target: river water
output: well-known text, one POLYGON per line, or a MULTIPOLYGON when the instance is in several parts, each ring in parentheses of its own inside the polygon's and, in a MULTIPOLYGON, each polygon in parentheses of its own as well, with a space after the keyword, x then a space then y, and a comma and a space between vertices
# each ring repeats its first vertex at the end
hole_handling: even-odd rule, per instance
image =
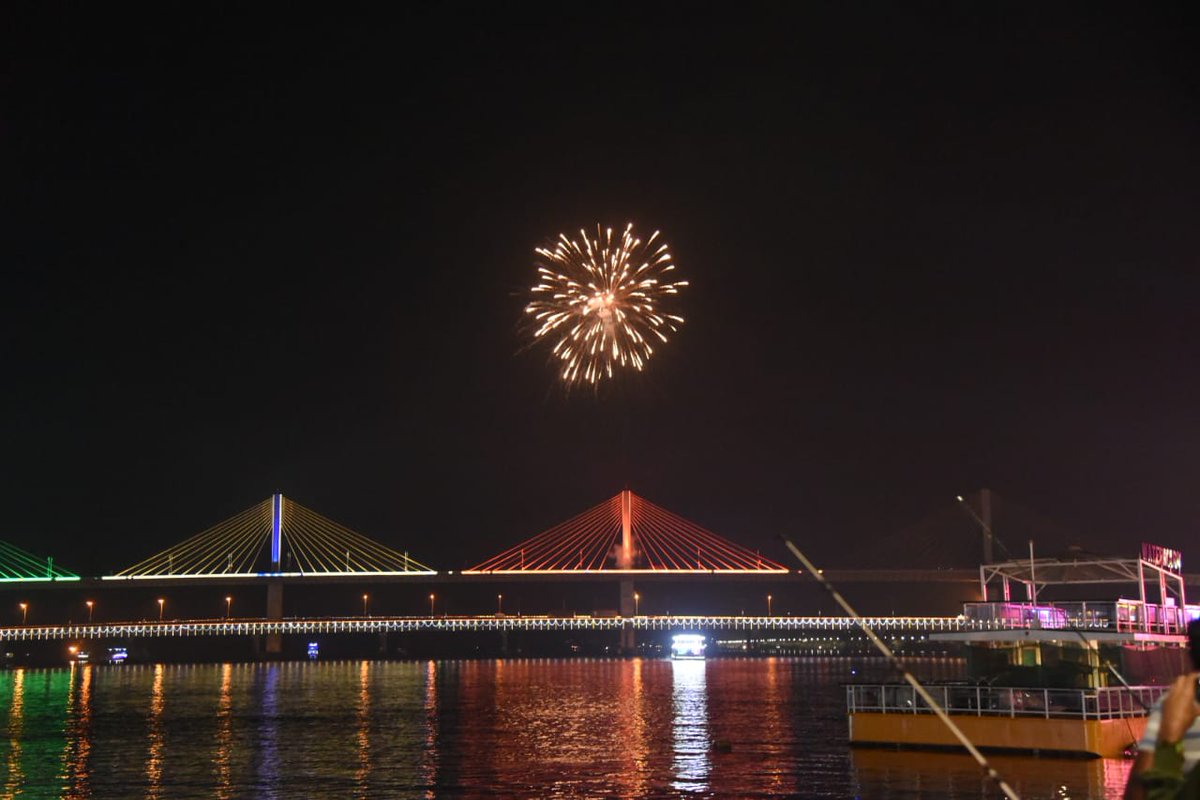
MULTIPOLYGON (((829 658, 730 658, 705 661, 550 659, 87 666, 58 669, 16 669, 0 673, 0 707, 8 730, 0 754, 2 797, 147 798, 683 797, 980 798, 998 796, 966 756, 851 749, 847 747, 842 682, 873 677, 880 664, 829 658)), ((1120 797, 1129 762, 1005 757, 995 763, 1025 798, 1120 797)), ((928 659, 921 670, 933 677, 953 677, 962 662, 928 659)))

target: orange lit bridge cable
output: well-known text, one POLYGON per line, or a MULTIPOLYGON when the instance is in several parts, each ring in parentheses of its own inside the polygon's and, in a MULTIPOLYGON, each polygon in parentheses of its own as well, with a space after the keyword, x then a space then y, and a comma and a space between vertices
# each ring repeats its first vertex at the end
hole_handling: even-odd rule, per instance
POLYGON ((552 529, 553 536, 542 542, 542 553, 531 563, 527 555, 524 560, 525 568, 532 570, 591 570, 602 566, 604 558, 613 538, 612 526, 616 524, 619 528, 619 512, 614 516, 613 502, 608 501, 552 529))
POLYGON ((554 537, 548 537, 550 547, 543 551, 542 558, 530 565, 534 570, 590 571, 602 566, 607 543, 612 537, 611 529, 614 524, 614 507, 612 501, 607 501, 553 529, 554 537))
POLYGON ((702 568, 707 559, 709 569, 722 570, 787 572, 786 567, 763 557, 757 553, 717 535, 642 498, 635 496, 642 516, 652 524, 656 530, 668 533, 680 556, 684 558, 699 551, 702 568))
POLYGON ((580 539, 580 527, 602 515, 610 502, 606 501, 511 548, 475 567, 476 571, 548 570, 562 568, 568 558, 568 554, 573 555, 583 543, 580 539))
POLYGON ((603 527, 613 515, 615 497, 599 504, 483 562, 470 570, 476 572, 499 571, 529 571, 572 570, 579 568, 580 552, 583 552, 583 568, 595 568, 598 560, 602 564, 605 532, 603 527))

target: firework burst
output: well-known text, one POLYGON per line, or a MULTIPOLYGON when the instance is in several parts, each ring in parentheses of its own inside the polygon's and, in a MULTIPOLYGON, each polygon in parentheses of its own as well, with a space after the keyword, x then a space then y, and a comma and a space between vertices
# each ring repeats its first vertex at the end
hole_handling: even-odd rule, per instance
POLYGON ((561 362, 559 376, 568 386, 583 383, 594 384, 628 367, 641 371, 654 352, 654 346, 668 341, 668 334, 676 332, 685 319, 663 309, 688 281, 671 281, 668 276, 675 268, 666 244, 656 231, 644 242, 636 237, 631 223, 616 238, 612 228, 597 228, 594 239, 580 229, 578 240, 561 233, 552 247, 537 248, 539 282, 531 289, 533 298, 524 309, 534 322, 533 340, 553 342, 552 354, 561 362))

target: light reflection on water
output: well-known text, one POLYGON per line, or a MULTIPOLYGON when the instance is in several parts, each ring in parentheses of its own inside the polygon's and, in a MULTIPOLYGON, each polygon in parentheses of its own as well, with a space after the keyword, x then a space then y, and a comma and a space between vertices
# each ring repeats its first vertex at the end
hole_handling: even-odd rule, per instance
POLYGON ((671 785, 675 789, 690 792, 702 792, 708 788, 710 742, 708 733, 707 692, 705 679, 707 663, 703 661, 671 661, 673 685, 672 705, 673 709, 672 723, 674 752, 673 767, 675 778, 671 785))
MULTIPOLYGON (((677 662, 653 660, 500 660, 417 662, 360 661, 270 664, 77 666, 69 669, 0 671, 0 710, 8 724, 0 742, 3 797, 420 797, 480 795, 558 797, 920 797, 979 798, 994 797, 967 756, 876 750, 850 751, 846 744, 843 681, 882 678, 882 667, 861 661, 814 658, 761 658, 677 662)), ((997 757, 994 763, 1026 798, 1119 797, 1130 763, 997 757)), ((931 659, 920 665, 925 674, 949 679, 959 673, 961 662, 931 659)))
POLYGON ((161 786, 163 751, 163 714, 164 698, 163 689, 164 665, 154 665, 154 676, 151 690, 149 712, 149 750, 146 762, 146 777, 147 781, 146 796, 150 798, 158 798, 161 786))
POLYGON ((67 727, 64 739, 62 762, 63 797, 69 800, 82 800, 91 796, 88 780, 91 743, 90 721, 91 713, 91 691, 93 672, 90 668, 72 665, 68 682, 67 727))
POLYGON ((7 730, 9 739, 8 755, 6 762, 5 797, 12 797, 22 788, 24 781, 22 762, 24 731, 24 692, 25 670, 19 669, 14 672, 12 677, 7 730))
POLYGON ((370 670, 371 662, 364 660, 359 664, 359 693, 357 711, 357 728, 355 737, 358 768, 355 774, 355 797, 362 798, 368 797, 367 778, 371 770, 370 737, 370 717, 371 711, 370 688, 370 670))
POLYGON ((216 711, 217 725, 215 744, 214 770, 216 785, 216 794, 219 800, 227 800, 233 796, 231 782, 231 754, 233 727, 231 687, 233 664, 222 664, 220 672, 220 684, 216 711))

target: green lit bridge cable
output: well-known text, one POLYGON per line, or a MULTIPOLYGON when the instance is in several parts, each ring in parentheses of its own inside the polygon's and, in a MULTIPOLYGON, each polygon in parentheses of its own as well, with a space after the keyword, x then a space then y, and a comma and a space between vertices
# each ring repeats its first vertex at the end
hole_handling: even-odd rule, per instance
POLYGON ((70 581, 79 580, 79 576, 73 573, 53 566, 52 558, 40 558, 8 542, 0 541, 0 582, 45 581, 70 581))

